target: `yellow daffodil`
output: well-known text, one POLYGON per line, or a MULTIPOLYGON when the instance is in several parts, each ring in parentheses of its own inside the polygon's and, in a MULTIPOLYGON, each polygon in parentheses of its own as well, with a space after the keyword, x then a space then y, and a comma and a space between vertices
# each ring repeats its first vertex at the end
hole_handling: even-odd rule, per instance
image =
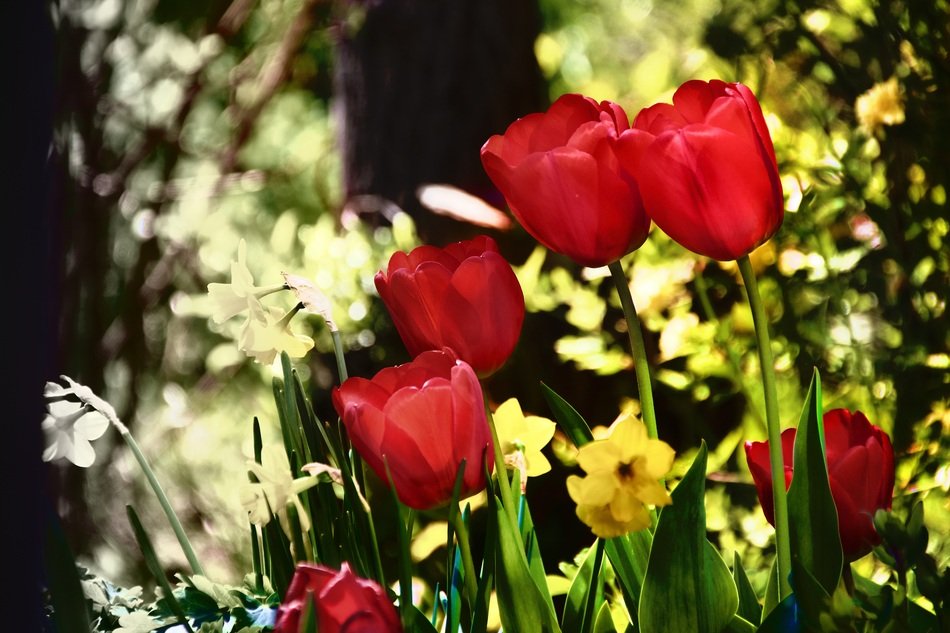
POLYGON ((243 239, 239 242, 237 260, 231 262, 231 280, 230 284, 216 283, 208 284, 208 292, 212 307, 211 317, 217 323, 222 323, 246 311, 255 300, 284 288, 283 284, 267 287, 259 287, 255 285, 253 276, 246 264, 246 243, 243 239))
POLYGON ((888 81, 876 84, 867 91, 858 97, 855 103, 855 112, 860 125, 866 130, 872 133, 884 126, 897 125, 905 121, 905 113, 901 91, 896 77, 892 77, 888 81))
POLYGON ((511 398, 500 405, 495 412, 493 417, 500 445, 508 468, 520 470, 522 487, 524 487, 527 477, 534 477, 548 472, 551 468, 550 463, 541 451, 551 440, 555 431, 555 423, 548 419, 536 416, 524 416, 518 400, 511 398))
POLYGON ((631 414, 624 414, 614 424, 610 437, 593 441, 580 448, 577 457, 578 464, 587 473, 586 477, 572 476, 567 479, 568 493, 577 505, 576 514, 599 538, 611 538, 649 527, 651 519, 646 505, 663 506, 671 504, 671 498, 659 481, 671 468, 674 457, 674 450, 663 441, 648 438, 645 425, 631 414))
POLYGON ((242 330, 239 345, 240 349, 263 364, 268 365, 272 363, 279 352, 284 351, 292 358, 302 358, 314 345, 314 341, 309 336, 293 333, 289 327, 291 319, 300 309, 299 305, 281 317, 281 312, 273 308, 266 308, 254 299, 248 303, 250 308, 249 317, 242 330))
POLYGON ((318 483, 317 477, 311 476, 294 478, 284 449, 279 445, 266 446, 262 458, 263 465, 250 460, 246 463, 249 469, 257 478, 259 483, 245 483, 241 490, 241 504, 249 513, 249 520, 256 525, 263 526, 269 522, 272 513, 277 516, 285 533, 292 538, 287 505, 294 504, 302 532, 308 531, 310 527, 309 517, 297 495, 318 483))

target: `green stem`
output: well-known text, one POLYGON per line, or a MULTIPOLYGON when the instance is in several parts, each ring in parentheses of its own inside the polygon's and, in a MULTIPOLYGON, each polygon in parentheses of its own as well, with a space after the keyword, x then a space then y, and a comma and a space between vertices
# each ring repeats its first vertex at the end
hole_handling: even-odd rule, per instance
POLYGON ((195 575, 204 575, 203 570, 185 532, 166 495, 148 462, 126 426, 116 419, 112 419, 112 421, 127 444, 145 475, 167 518, 195 575))
POLYGON ((331 335, 339 376, 340 385, 348 379, 348 375, 340 332, 335 329, 331 330, 331 335))
POLYGON ((778 403, 775 375, 767 318, 758 290, 756 278, 749 257, 745 255, 737 261, 746 288, 756 335, 764 391, 774 506, 774 515, 776 534, 777 564, 779 592, 779 601, 791 592, 789 584, 789 575, 791 571, 790 537, 785 482, 778 403))
POLYGON ((475 574, 475 568, 471 552, 467 526, 465 524, 460 511, 450 512, 450 514, 461 555, 464 575, 464 583, 467 600, 473 610, 477 599, 477 578, 475 574))
POLYGON ((641 326, 630 291, 627 278, 619 259, 608 266, 618 293, 627 323, 627 328, 634 362, 643 419, 648 431, 649 438, 658 439, 656 418, 654 408, 652 387, 649 368, 641 326))
POLYGON ((486 415, 489 425, 492 437, 495 468, 495 473, 498 480, 501 492, 502 504, 514 526, 518 526, 517 517, 517 509, 512 494, 510 481, 507 475, 507 469, 498 434, 493 419, 493 415, 488 405, 487 394, 485 394, 485 405, 486 415))

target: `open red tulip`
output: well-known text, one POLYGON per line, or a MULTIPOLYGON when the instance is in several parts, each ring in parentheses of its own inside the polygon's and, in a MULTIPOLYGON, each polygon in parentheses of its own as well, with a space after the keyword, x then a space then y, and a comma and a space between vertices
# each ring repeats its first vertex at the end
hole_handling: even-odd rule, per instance
MULTIPOLYGON (((831 491, 838 515, 839 532, 846 561, 852 561, 866 554, 882 540, 873 527, 872 518, 877 509, 891 509, 895 474, 893 449, 886 433, 870 423, 864 414, 859 411, 852 413, 845 409, 836 409, 823 414, 826 459, 831 491)), ((768 521, 774 525, 774 512, 768 442, 746 442, 745 447, 748 464, 756 486, 761 507, 768 521)), ((793 453, 796 430, 792 427, 781 433, 786 487, 790 485, 794 474, 793 453)))
POLYGON ((380 296, 387 307, 401 337, 411 355, 416 356, 424 351, 449 347, 481 376, 487 376, 500 368, 512 353, 520 335, 525 312, 524 297, 519 283, 510 265, 499 253, 496 242, 486 235, 440 248, 426 245, 418 247, 409 253, 397 252, 392 255, 387 270, 376 274, 375 283, 380 296))
POLYGON ((312 596, 318 630, 322 633, 399 633, 403 631, 397 612, 383 588, 373 581, 356 576, 345 562, 339 571, 320 565, 309 563, 299 563, 279 609, 274 629, 275 633, 299 633, 301 619, 312 596))
POLYGON ((784 209, 782 189, 772 142, 759 104, 750 90, 743 84, 693 80, 683 84, 673 96, 673 104, 657 104, 640 111, 632 126, 652 137, 650 142, 631 135, 620 139, 620 152, 626 165, 636 176, 646 211, 660 229, 687 249, 717 260, 734 260, 746 255, 774 235, 783 221, 784 209))
POLYGON ((527 232, 549 249, 566 255, 584 266, 605 266, 644 243, 651 223, 644 212, 637 184, 632 175, 618 159, 615 149, 622 135, 640 135, 638 131, 630 130, 627 116, 619 105, 606 101, 600 103, 577 94, 567 94, 557 99, 547 112, 531 114, 512 123, 503 135, 492 136, 481 149, 482 163, 488 175, 507 201, 512 212, 527 232))
MULTIPOLYGON (((482 490, 486 485, 485 458, 492 455, 492 441, 480 384, 472 368, 447 348, 443 350, 423 352, 412 362, 381 370, 370 380, 358 377, 350 378, 334 390, 332 395, 334 406, 341 417, 354 447, 382 481, 389 481, 390 474, 399 500, 413 508, 423 510, 442 505, 451 500, 457 472, 463 459, 466 463, 460 498, 465 498, 482 490)), ((492 470, 493 460, 487 459, 488 471, 492 470)))

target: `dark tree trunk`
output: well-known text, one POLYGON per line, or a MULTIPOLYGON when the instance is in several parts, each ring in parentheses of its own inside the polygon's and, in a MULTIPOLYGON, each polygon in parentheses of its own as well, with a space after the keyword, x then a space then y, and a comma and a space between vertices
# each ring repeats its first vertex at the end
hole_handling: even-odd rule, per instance
POLYGON ((491 134, 502 132, 516 118, 545 107, 544 82, 532 50, 541 22, 536 0, 378 0, 353 6, 340 27, 335 67, 336 97, 341 130, 346 197, 350 209, 366 215, 369 222, 385 222, 387 200, 415 217, 421 237, 439 242, 465 234, 466 229, 452 221, 432 215, 420 206, 415 191, 420 184, 450 184, 503 205, 480 166, 479 149, 491 134))

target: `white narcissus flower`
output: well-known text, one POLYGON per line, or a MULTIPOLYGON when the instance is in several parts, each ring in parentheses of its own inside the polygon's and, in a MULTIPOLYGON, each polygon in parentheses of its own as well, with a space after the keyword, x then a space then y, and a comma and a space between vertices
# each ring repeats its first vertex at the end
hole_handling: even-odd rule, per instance
POLYGON ((219 324, 224 322, 248 309, 249 303, 256 299, 257 295, 262 289, 254 285, 254 278, 246 264, 246 243, 243 239, 239 241, 237 260, 231 262, 231 280, 230 284, 216 283, 208 283, 208 291, 212 306, 212 319, 219 324))
POLYGON ((285 281, 285 285, 290 288, 307 311, 323 317, 329 330, 334 331, 338 329, 332 317, 331 304, 328 298, 308 278, 284 272, 282 275, 285 281))
POLYGON ((272 445, 264 448, 261 465, 252 460, 247 462, 248 469, 257 477, 258 482, 243 484, 241 491, 241 504, 249 513, 249 520, 256 525, 263 526, 269 522, 272 514, 277 516, 285 533, 291 538, 290 525, 286 507, 292 503, 296 510, 302 532, 310 529, 309 517, 297 495, 317 484, 319 480, 314 475, 294 479, 286 453, 282 446, 272 445))
POLYGON ((43 430, 46 436, 46 447, 43 453, 44 462, 63 458, 80 467, 89 467, 95 462, 95 452, 90 442, 102 436, 115 416, 113 408, 89 389, 64 376, 61 378, 68 383, 67 388, 52 382, 46 384, 44 395, 47 400, 47 414, 42 423, 43 430))
POLYGON ((266 308, 255 299, 249 302, 250 312, 241 334, 239 344, 240 349, 263 364, 268 365, 272 363, 279 352, 284 351, 292 358, 302 358, 314 345, 314 340, 307 336, 293 333, 289 328, 290 320, 299 309, 295 308, 281 318, 281 312, 273 308, 266 308))

